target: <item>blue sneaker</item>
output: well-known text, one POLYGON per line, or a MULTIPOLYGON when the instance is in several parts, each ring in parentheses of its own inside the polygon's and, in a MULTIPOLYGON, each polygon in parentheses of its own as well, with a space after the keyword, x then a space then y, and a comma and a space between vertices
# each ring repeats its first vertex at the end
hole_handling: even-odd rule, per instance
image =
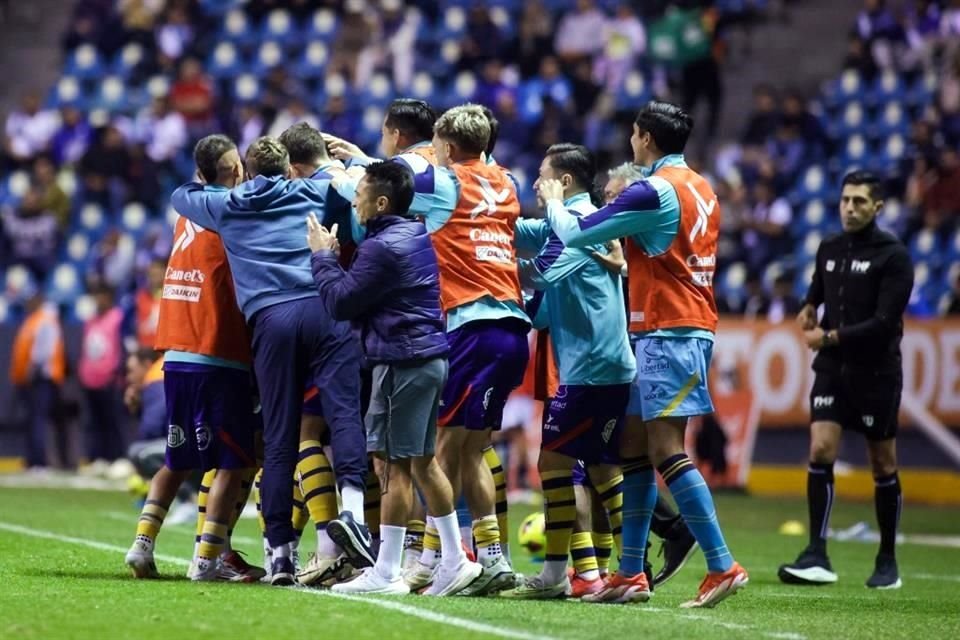
POLYGON ((270 576, 270 584, 273 586, 292 586, 296 584, 294 566, 290 557, 274 556, 272 560, 270 576))
POLYGON ((327 526, 327 533, 334 542, 343 549, 351 563, 358 570, 367 567, 371 567, 375 564, 376 558, 372 546, 372 540, 367 526, 356 522, 351 512, 345 511, 340 514, 338 518, 329 522, 327 526))

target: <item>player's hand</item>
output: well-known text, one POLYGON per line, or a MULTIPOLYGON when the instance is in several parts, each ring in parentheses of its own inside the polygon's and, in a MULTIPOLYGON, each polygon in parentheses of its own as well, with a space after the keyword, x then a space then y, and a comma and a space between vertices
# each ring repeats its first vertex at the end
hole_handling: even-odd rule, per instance
POLYGON ((339 160, 346 160, 352 158, 359 158, 363 159, 368 158, 358 146, 341 138, 327 134, 322 134, 327 145, 330 155, 339 160))
POLYGON ((546 203, 551 200, 563 200, 563 187, 561 181, 554 179, 541 179, 539 185, 538 194, 543 202, 546 203))
POLYGON ((803 331, 805 332, 813 330, 817 325, 817 317, 816 308, 812 305, 806 304, 800 311, 797 317, 797 321, 803 331))
POLYGON ((813 330, 804 330, 804 341, 811 350, 818 351, 823 345, 825 331, 820 327, 815 327, 813 330))
POLYGON ((321 225, 318 220, 315 213, 311 212, 306 219, 307 229, 307 242, 312 252, 327 250, 335 253, 339 253, 339 246, 336 235, 338 229, 338 225, 334 224, 329 231, 321 225))
POLYGON ((135 385, 129 385, 125 388, 123 400, 126 407, 130 413, 134 415, 139 412, 141 400, 141 395, 139 386, 135 385))
POLYGON ((624 255, 622 247, 618 240, 613 240, 606 243, 607 253, 596 251, 592 252, 592 256, 596 260, 606 269, 612 273, 619 275, 623 267, 627 264, 624 255))

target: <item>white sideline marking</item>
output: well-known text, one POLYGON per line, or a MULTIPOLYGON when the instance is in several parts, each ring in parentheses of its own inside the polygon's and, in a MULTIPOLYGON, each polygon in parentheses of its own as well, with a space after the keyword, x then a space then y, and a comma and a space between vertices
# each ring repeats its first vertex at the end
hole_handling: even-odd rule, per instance
MULTIPOLYGON (((288 589, 295 593, 314 595, 352 601, 379 607, 428 621, 481 633, 519 640, 556 640, 553 637, 500 627, 432 611, 390 600, 303 589, 288 589)), ((27 536, 64 542, 112 553, 126 553, 127 549, 121 546, 80 538, 61 535, 53 532, 35 529, 0 521, 0 529, 27 536)), ((155 559, 183 566, 189 566, 190 562, 182 558, 155 553, 155 559)))
POLYGON ((954 582, 960 582, 960 576, 954 575, 946 575, 923 573, 919 573, 915 574, 909 574, 906 576, 909 580, 911 578, 923 580, 954 582))
MULTIPOLYGON (((195 537, 195 524, 163 524, 162 531, 171 531, 181 534, 188 534, 195 537)), ((114 511, 102 511, 100 514, 109 519, 136 524, 137 520, 137 515, 132 515, 114 511)), ((234 542, 246 545, 255 545, 259 548, 263 540, 242 536, 235 535, 230 539, 234 542)))

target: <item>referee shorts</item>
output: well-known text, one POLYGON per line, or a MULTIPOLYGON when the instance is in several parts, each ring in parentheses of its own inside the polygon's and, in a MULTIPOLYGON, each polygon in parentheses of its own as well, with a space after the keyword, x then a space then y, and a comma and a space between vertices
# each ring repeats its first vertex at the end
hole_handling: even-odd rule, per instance
POLYGON ((868 440, 877 441, 887 440, 895 437, 898 429, 898 418, 902 388, 902 376, 900 372, 888 373, 869 371, 854 372, 816 371, 814 383, 810 395, 810 409, 812 421, 827 421, 839 423, 843 429, 863 433, 868 440))

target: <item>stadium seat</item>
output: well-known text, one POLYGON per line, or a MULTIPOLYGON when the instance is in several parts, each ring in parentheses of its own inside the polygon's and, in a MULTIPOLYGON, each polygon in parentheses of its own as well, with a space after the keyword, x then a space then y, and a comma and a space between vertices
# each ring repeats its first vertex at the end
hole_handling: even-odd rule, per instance
POLYGON ((243 70, 243 60, 236 46, 230 42, 219 42, 207 60, 207 70, 210 75, 215 78, 220 79, 226 78, 231 79, 237 77, 243 70))
POLYGON ((10 309, 5 296, 0 296, 0 326, 11 322, 11 316, 10 309))
POLYGON ((438 30, 442 38, 459 38, 465 32, 467 20, 467 14, 465 8, 458 6, 451 6, 444 11, 441 25, 438 30))
POLYGON ((824 100, 829 109, 834 109, 841 108, 850 101, 862 99, 864 91, 863 82, 859 73, 854 70, 846 70, 841 74, 839 78, 828 84, 824 93, 824 100))
POLYGON ((885 228, 895 233, 900 233, 903 229, 906 217, 904 211, 904 206, 900 200, 896 198, 889 198, 884 201, 884 205, 880 212, 878 223, 885 228))
POLYGON ((856 167, 863 167, 867 162, 870 149, 868 144, 863 135, 855 134, 848 138, 844 149, 840 156, 842 164, 849 169, 856 167))
POLYGON ((320 40, 328 43, 332 41, 337 32, 338 26, 338 19, 336 14, 330 8, 321 8, 314 12, 307 26, 306 35, 309 40, 320 40))
POLYGON ((618 110, 636 111, 650 99, 650 90, 643 73, 637 70, 631 70, 626 77, 619 90, 616 95, 616 105, 618 110))
POLYGON ((739 294, 743 289, 747 279, 747 266, 742 262, 735 262, 728 266, 724 271, 720 279, 719 287, 723 295, 739 294))
POLYGON ((867 94, 867 99, 870 105, 878 107, 886 103, 899 102, 905 99, 905 90, 903 82, 899 74, 895 70, 887 69, 875 79, 867 94))
POLYGON ((130 202, 123 207, 120 216, 121 228, 136 237, 143 233, 145 229, 148 215, 147 209, 142 203, 136 202, 130 202))
POLYGON ((82 231, 76 231, 70 235, 66 243, 65 250, 66 259, 78 264, 85 262, 89 256, 89 254, 92 244, 90 236, 86 233, 82 231))
POLYGON ((129 78, 130 74, 143 62, 145 55, 143 47, 140 43, 132 42, 124 46, 122 50, 118 53, 113 62, 111 72, 116 75, 125 79, 129 78))
POLYGON ((349 84, 342 74, 336 73, 327 76, 324 80, 322 87, 322 94, 326 97, 332 97, 347 96, 349 99, 350 89, 349 84))
POLYGON ((827 224, 826 207, 824 201, 819 199, 813 199, 808 202, 804 208, 802 217, 800 220, 803 227, 809 230, 824 230, 827 224))
POLYGON ((440 59, 446 64, 448 68, 455 64, 459 61, 461 53, 461 48, 459 42, 455 39, 448 39, 450 38, 442 40, 440 47, 440 59))
POLYGON ((151 98, 155 98, 167 96, 169 94, 170 86, 170 81, 168 77, 163 75, 154 75, 146 82, 146 89, 147 93, 151 98))
POLYGON ((50 107, 59 108, 65 106, 82 106, 83 100, 83 93, 81 84, 75 76, 63 76, 58 81, 51 93, 50 102, 50 107))
POLYGON ((887 173, 896 174, 898 171, 907 149, 907 142, 903 135, 897 133, 889 136, 883 146, 882 152, 879 159, 882 171, 887 173))
POLYGON ((15 201, 19 201, 26 193, 30 186, 30 176, 25 170, 15 170, 8 176, 6 190, 8 195, 15 201))
POLYGON ((302 39, 298 31, 294 20, 289 11, 280 7, 271 11, 266 17, 261 28, 260 36, 261 40, 273 40, 283 42, 287 48, 293 50, 300 46, 302 39))
POLYGON ((95 102, 97 108, 105 109, 110 112, 125 111, 130 108, 130 101, 124 81, 120 77, 114 76, 109 76, 102 79, 99 85, 99 90, 97 98, 95 102))
POLYGON ((283 63, 285 59, 283 46, 277 41, 270 40, 261 43, 254 58, 253 67, 253 71, 258 75, 263 76, 272 69, 283 63))
POLYGON ((823 234, 819 231, 815 230, 811 230, 804 236, 801 248, 803 257, 810 259, 815 258, 818 250, 823 238, 823 234))
POLYGON ((21 265, 12 265, 7 269, 5 274, 4 289, 5 295, 2 297, 6 297, 7 293, 17 293, 27 285, 31 278, 30 274, 26 268, 21 265))
POLYGON ((222 29, 219 36, 218 41, 228 41, 233 43, 238 46, 250 46, 254 44, 257 38, 257 34, 253 30, 250 25, 246 14, 241 8, 234 8, 225 15, 223 21, 222 29))
POLYGON ((512 18, 510 11, 506 8, 502 6, 493 5, 490 9, 491 20, 499 29, 504 39, 510 40, 516 32, 516 27, 512 18))
POLYGON ((432 104, 435 100, 435 87, 433 79, 429 73, 419 72, 414 75, 411 85, 410 93, 415 98, 421 99, 432 104))
POLYGON ((104 66, 99 53, 93 45, 88 44, 84 44, 79 46, 69 54, 65 68, 66 74, 75 76, 84 79, 95 79, 101 77, 105 72, 104 66))
POLYGON ((791 264, 789 260, 774 260, 765 267, 762 276, 762 281, 765 288, 768 291, 772 290, 774 282, 778 277, 790 270, 791 264))
POLYGON ((323 77, 329 57, 329 50, 327 44, 321 41, 313 41, 306 46, 295 67, 298 76, 308 80, 316 80, 323 77))
POLYGON ((96 303, 92 296, 84 294, 77 297, 70 309, 70 319, 76 323, 81 323, 85 322, 94 316, 96 312, 96 303))
POLYGON ((107 221, 101 206, 94 203, 85 203, 81 209, 79 215, 80 225, 87 233, 92 234, 98 237, 105 229, 107 221))
POLYGON ((257 100, 261 91, 260 83, 258 79, 255 75, 248 73, 244 73, 236 78, 233 85, 233 94, 236 99, 241 102, 248 102, 257 100))
POLYGON ((799 181, 796 191, 799 201, 805 202, 815 199, 825 199, 828 190, 827 175, 826 168, 820 165, 813 165, 808 167, 799 181))
POLYGON ((380 105, 370 105, 363 110, 362 127, 358 144, 363 148, 375 148, 380 140, 382 125, 385 111, 380 105))
POLYGON ((475 74, 469 71, 461 71, 455 78, 451 88, 453 99, 457 102, 468 102, 473 99, 477 89, 477 80, 475 74))
POLYGON ((47 295, 51 300, 60 304, 65 304, 73 302, 81 293, 82 278, 81 278, 77 268, 72 264, 68 263, 61 263, 55 268, 50 277, 47 291, 47 295))
POLYGON ((913 84, 906 92, 906 100, 908 105, 914 108, 922 107, 931 103, 939 85, 939 80, 936 72, 931 71, 916 79, 913 84))
POLYGON ((814 260, 810 260, 805 264, 803 268, 798 274, 794 284, 794 292, 799 298, 803 299, 806 295, 814 274, 816 268, 816 264, 814 260))
MULTIPOLYGON (((391 80, 385 73, 375 73, 370 79, 365 88, 361 90, 358 97, 364 105, 372 105, 380 107, 385 107, 394 97, 394 93, 391 80)), ((377 126, 379 131, 379 123, 377 126)))
POLYGON ((908 133, 910 124, 909 120, 902 106, 899 102, 888 102, 880 112, 872 127, 875 136, 885 138, 895 134, 904 135, 908 133))
POLYGON ((71 198, 76 194, 77 188, 77 178, 75 173, 72 168, 66 166, 57 173, 57 183, 67 196, 71 198))
POLYGON ((861 134, 865 132, 867 128, 867 123, 866 112, 863 104, 859 101, 853 101, 846 104, 839 122, 838 131, 839 137, 850 137, 854 135, 861 134))
POLYGON ((922 262, 934 264, 938 263, 942 258, 939 248, 936 233, 930 229, 925 228, 918 231, 910 241, 908 247, 912 258, 915 264, 922 262))

